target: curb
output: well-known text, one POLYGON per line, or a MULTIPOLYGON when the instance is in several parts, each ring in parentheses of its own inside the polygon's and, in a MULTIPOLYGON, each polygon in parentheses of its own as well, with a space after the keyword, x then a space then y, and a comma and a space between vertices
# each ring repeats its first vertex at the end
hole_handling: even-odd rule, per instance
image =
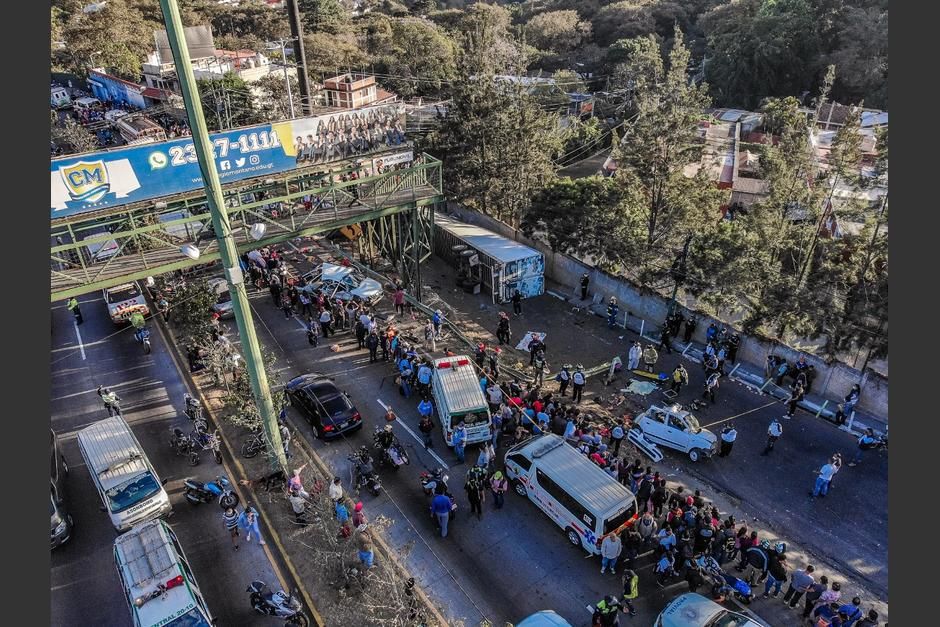
MULTIPOLYGON (((373 538, 377 546, 385 556, 406 579, 412 576, 405 565, 401 563, 394 551, 387 543, 381 534, 375 534, 373 538)), ((327 479, 336 475, 313 450, 304 437, 292 441, 296 447, 301 448, 327 479)), ((448 625, 448 621, 438 609, 420 586, 416 584, 414 588, 420 600, 430 612, 441 627, 448 625)))
MULTIPOLYGON (((256 499, 248 499, 244 490, 237 479, 248 479, 247 474, 234 452, 233 448, 221 429, 219 429, 220 438, 230 459, 239 473, 232 485, 243 503, 252 502, 259 511, 267 534, 276 545, 279 556, 289 570, 295 588, 299 590, 304 599, 307 611, 311 614, 311 622, 318 627, 325 627, 326 624, 305 587, 277 534, 273 532, 273 527, 260 500, 256 499)), ((174 365, 190 389, 198 396, 213 427, 217 427, 219 421, 208 400, 188 369, 182 367, 183 362, 179 347, 176 342, 176 336, 161 317, 154 316, 157 320, 156 325, 160 330, 168 347, 174 365)), ((286 580, 269 548, 265 544, 265 551, 282 586, 287 587, 286 580)))
MULTIPOLYGON (((269 536, 274 542, 297 587, 300 591, 312 616, 313 623, 319 627, 325 627, 326 623, 319 613, 287 553, 276 534, 260 501, 253 501, 260 513, 269 536)), ((203 392, 186 368, 182 368, 182 357, 173 332, 162 319, 157 320, 157 325, 164 334, 167 345, 171 347, 170 352, 175 366, 189 386, 195 391, 214 425, 218 424, 218 420, 203 392)), ((412 578, 410 573, 381 535, 372 536, 376 545, 405 579, 412 578)), ((325 477, 330 477, 334 474, 303 437, 294 441, 295 446, 302 449, 325 477)), ((416 585, 414 589, 421 602, 441 627, 449 624, 447 620, 420 586, 416 585)), ((229 456, 234 463, 241 478, 249 478, 221 429, 220 434, 229 456)), ((239 484, 236 480, 233 485, 243 502, 249 502, 239 484)), ((271 560, 272 565, 284 585, 283 577, 274 559, 271 560)))

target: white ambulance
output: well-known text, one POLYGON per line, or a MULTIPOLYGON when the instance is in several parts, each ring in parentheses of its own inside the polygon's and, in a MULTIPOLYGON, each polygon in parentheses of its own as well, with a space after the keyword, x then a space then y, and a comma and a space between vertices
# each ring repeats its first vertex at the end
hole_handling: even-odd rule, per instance
POLYGON ((488 405, 480 385, 480 379, 473 363, 466 355, 435 359, 432 381, 432 392, 437 413, 441 423, 445 442, 449 446, 453 446, 453 432, 460 423, 464 424, 467 434, 465 445, 483 442, 490 438, 490 425, 492 421, 488 405))

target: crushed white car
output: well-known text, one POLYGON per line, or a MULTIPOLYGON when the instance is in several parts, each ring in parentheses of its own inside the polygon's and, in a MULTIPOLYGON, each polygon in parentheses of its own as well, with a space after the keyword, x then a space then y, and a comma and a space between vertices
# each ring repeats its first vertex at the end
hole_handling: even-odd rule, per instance
POLYGON ((304 275, 307 285, 303 288, 308 294, 312 294, 319 290, 329 297, 347 301, 355 298, 372 306, 380 300, 384 292, 383 286, 379 281, 363 276, 355 268, 328 263, 322 263, 319 267, 304 275))
POLYGON ((631 440, 641 435, 643 441, 680 451, 687 454, 694 463, 704 457, 711 457, 717 450, 718 437, 712 432, 701 427, 697 419, 689 412, 682 409, 677 405, 662 407, 653 405, 635 419, 632 431, 640 431, 631 440))

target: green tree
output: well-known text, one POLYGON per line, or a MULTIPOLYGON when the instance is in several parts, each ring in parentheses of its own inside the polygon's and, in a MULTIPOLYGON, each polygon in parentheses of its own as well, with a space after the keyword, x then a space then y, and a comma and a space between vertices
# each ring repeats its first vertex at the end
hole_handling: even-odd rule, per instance
POLYGON ((293 109, 295 116, 299 116, 302 111, 298 80, 292 76, 289 77, 291 93, 291 98, 288 98, 287 88, 282 71, 269 74, 253 84, 253 88, 258 92, 259 113, 267 120, 282 120, 290 118, 291 108, 291 101, 293 101, 293 109))
POLYGON ((435 11, 438 10, 438 4, 437 0, 416 0, 411 8, 411 12, 415 15, 426 16, 435 11))
POLYGON ((336 34, 342 32, 348 24, 349 16, 339 0, 298 0, 298 6, 304 26, 305 32, 311 34, 322 32, 336 34))
POLYGON ((702 172, 691 177, 685 172, 689 166, 700 162, 703 146, 698 137, 698 123, 702 111, 709 103, 705 86, 689 84, 688 76, 689 52, 684 43, 681 31, 676 28, 674 48, 669 52, 667 68, 651 36, 644 45, 635 45, 626 62, 627 67, 634 68, 635 86, 632 103, 635 111, 633 120, 624 126, 624 137, 613 153, 618 166, 616 180, 624 187, 641 192, 628 197, 634 199, 624 209, 642 220, 645 226, 642 238, 634 243, 636 271, 643 282, 662 281, 667 275, 676 254, 688 234, 696 234, 714 225, 718 219, 718 210, 723 196, 702 172))
POLYGON ((322 80, 347 71, 361 68, 367 66, 368 58, 354 35, 350 33, 342 33, 334 35, 324 32, 306 33, 304 37, 307 63, 310 75, 316 80, 322 80))
POLYGON ((382 83, 403 97, 424 96, 436 96, 455 76, 455 43, 438 26, 423 19, 405 18, 392 21, 387 41, 381 42, 378 60, 379 69, 390 76, 382 83))
POLYGON ((763 127, 766 132, 776 135, 781 135, 786 129, 805 129, 805 115, 800 112, 801 105, 795 97, 789 96, 785 98, 769 98, 761 105, 760 112, 763 116, 763 127))
POLYGON ((519 48, 508 34, 509 14, 500 7, 478 4, 468 10, 457 60, 457 78, 453 85, 452 103, 440 129, 431 136, 432 149, 444 158, 446 183, 449 192, 467 206, 516 225, 527 210, 532 194, 554 176, 552 157, 560 151, 561 139, 556 117, 542 111, 521 81, 500 79, 499 75, 520 75, 519 48))
POLYGON ((590 37, 591 24, 585 21, 581 21, 576 11, 569 10, 541 13, 535 16, 525 24, 525 33, 527 42, 542 50, 560 53, 568 52, 578 47, 590 37))
POLYGON ((220 130, 259 123, 264 120, 255 103, 255 98, 245 81, 230 71, 219 79, 201 79, 196 81, 206 121, 212 130, 220 130))
POLYGON ((66 117, 64 123, 60 126, 56 125, 54 120, 52 133, 53 137, 58 137, 63 142, 67 143, 71 148, 72 152, 77 153, 81 153, 90 152, 98 149, 99 145, 96 136, 80 124, 73 117, 66 117))
MULTIPOLYGON (((202 343, 208 338, 211 328, 210 308, 216 303, 218 296, 205 280, 187 281, 171 293, 173 295, 167 298, 171 305, 170 317, 178 333, 180 340, 182 344, 202 343)), ((166 277, 161 277, 161 284, 166 284, 166 277)))
POLYGON ((842 102, 855 102, 863 100, 871 106, 887 109, 888 59, 888 21, 887 2, 882 6, 845 6, 835 29, 831 50, 825 57, 827 62, 837 66, 839 75, 833 89, 835 98, 842 102))
POLYGON ((136 82, 140 77, 142 61, 153 48, 153 31, 158 25, 145 19, 141 11, 136 5, 123 2, 108 2, 100 11, 86 14, 80 11, 70 15, 61 32, 61 37, 65 42, 69 68, 79 74, 85 74, 90 66, 103 66, 120 77, 136 82))
POLYGON ((608 46, 620 39, 627 39, 646 36, 655 32, 656 24, 651 7, 651 0, 624 0, 602 7, 591 19, 595 39, 600 46, 608 46))
POLYGON ((707 35, 709 50, 705 76, 712 85, 715 98, 723 105, 730 106, 755 107, 758 99, 765 96, 784 96, 801 93, 811 88, 819 68, 820 44, 817 32, 814 12, 809 0, 741 0, 718 6, 704 15, 699 22, 707 35))

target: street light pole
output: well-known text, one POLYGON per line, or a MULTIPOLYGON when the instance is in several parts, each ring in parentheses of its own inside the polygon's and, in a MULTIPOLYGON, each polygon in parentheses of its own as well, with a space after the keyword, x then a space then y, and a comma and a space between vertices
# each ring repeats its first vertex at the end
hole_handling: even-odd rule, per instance
POLYGON ((170 45, 176 66, 182 95, 189 119, 195 151, 203 178, 208 203, 219 249, 231 295, 238 329, 241 339, 247 371, 255 401, 258 408, 275 466, 287 472, 287 462, 280 435, 275 411, 246 293, 234 236, 229 222, 220 181, 213 156, 212 149, 186 43, 177 0, 160 0, 170 45))
POLYGON ((292 120, 295 116, 294 106, 290 84, 290 78, 286 58, 285 41, 291 41, 287 40, 282 39, 269 43, 269 49, 275 49, 270 46, 277 45, 280 47, 281 57, 281 62, 284 72, 285 85, 289 104, 289 109, 290 117, 292 120))

